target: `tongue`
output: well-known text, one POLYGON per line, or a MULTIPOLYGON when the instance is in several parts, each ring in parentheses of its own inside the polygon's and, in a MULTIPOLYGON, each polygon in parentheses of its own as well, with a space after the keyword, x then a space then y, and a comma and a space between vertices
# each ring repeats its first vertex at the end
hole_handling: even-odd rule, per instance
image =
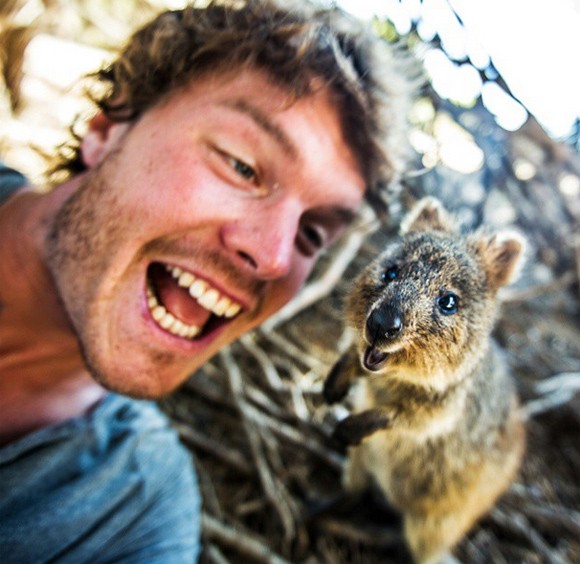
POLYGON ((376 371, 380 369, 384 364, 389 353, 383 352, 372 346, 369 346, 366 350, 364 354, 363 361, 364 367, 370 371, 376 371))
POLYGON ((191 297, 187 289, 180 287, 170 275, 161 274, 157 279, 156 284, 157 291, 161 302, 167 311, 186 324, 203 328, 212 314, 197 303, 195 299, 191 297))

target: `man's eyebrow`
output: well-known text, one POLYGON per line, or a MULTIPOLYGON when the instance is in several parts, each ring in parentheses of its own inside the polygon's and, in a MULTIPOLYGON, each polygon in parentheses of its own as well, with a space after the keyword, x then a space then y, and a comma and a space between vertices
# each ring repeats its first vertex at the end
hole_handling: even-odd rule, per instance
POLYGON ((281 128, 271 120, 269 116, 259 108, 255 106, 243 99, 228 99, 223 102, 223 105, 236 110, 247 115, 264 131, 281 145, 294 159, 298 153, 295 145, 281 128))

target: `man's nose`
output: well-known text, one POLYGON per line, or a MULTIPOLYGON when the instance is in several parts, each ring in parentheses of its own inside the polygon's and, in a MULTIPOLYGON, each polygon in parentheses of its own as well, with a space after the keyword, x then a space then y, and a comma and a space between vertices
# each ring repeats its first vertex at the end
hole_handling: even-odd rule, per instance
POLYGON ((222 228, 222 242, 233 256, 235 261, 244 268, 251 270, 253 274, 264 280, 272 280, 282 278, 290 272, 295 250, 295 246, 301 211, 297 202, 284 202, 279 205, 261 209, 245 217, 229 223, 222 228))

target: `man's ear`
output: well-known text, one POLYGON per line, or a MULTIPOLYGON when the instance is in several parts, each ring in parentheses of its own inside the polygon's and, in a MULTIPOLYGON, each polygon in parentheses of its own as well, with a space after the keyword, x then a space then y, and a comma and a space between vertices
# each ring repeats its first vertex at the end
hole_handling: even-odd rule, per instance
POLYGON ((123 122, 120 123, 111 121, 105 114, 101 112, 92 118, 88 123, 88 130, 81 142, 80 146, 83 163, 90 169, 99 163, 111 150, 117 144, 118 140, 122 137, 129 127, 129 122, 123 122))
POLYGON ((451 233, 455 233, 457 228, 453 219, 445 209, 440 201, 433 197, 426 197, 417 202, 401 223, 401 234, 404 235, 408 233, 432 230, 436 230, 451 233))
POLYGON ((527 244, 525 239, 519 232, 506 230, 493 234, 477 233, 473 235, 472 244, 476 254, 479 258, 487 274, 488 287, 494 291, 514 281, 518 276, 524 263, 524 257, 527 244))

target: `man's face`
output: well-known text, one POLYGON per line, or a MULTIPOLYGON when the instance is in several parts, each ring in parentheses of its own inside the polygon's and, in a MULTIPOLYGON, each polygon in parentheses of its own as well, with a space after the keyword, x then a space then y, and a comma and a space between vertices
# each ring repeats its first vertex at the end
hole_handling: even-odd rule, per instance
POLYGON ((294 295, 310 273, 319 252, 340 233, 363 197, 364 183, 354 156, 343 137, 337 112, 326 89, 292 103, 287 92, 269 81, 261 71, 245 71, 232 77, 209 79, 172 94, 129 127, 125 124, 106 129, 97 142, 96 158, 85 158, 93 166, 57 216, 49 242, 49 265, 61 297, 76 330, 89 368, 100 383, 116 391, 141 397, 157 397, 173 390, 217 351, 277 311, 294 295))

